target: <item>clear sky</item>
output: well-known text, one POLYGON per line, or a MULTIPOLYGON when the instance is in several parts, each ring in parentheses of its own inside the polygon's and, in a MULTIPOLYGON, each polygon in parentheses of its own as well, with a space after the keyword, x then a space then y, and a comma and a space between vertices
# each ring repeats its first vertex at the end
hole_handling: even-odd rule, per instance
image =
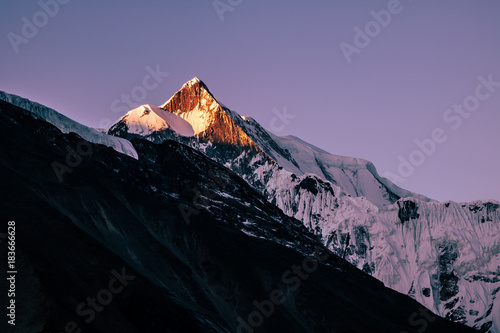
POLYGON ((294 135, 334 154, 365 158, 373 162, 381 175, 397 176, 400 186, 438 200, 469 201, 479 199, 500 199, 500 82, 500 54, 500 0, 400 0, 365 0, 308 1, 302 0, 180 0, 158 1, 32 0, 0 0, 0 90, 20 95, 48 106, 88 126, 106 126, 125 113, 128 104, 162 104, 187 81, 195 76, 200 77, 222 103, 241 114, 255 118, 266 128, 278 130, 278 135, 294 135), (296 116, 288 119, 278 128, 272 126, 272 119, 286 108, 287 113, 296 116), (122 95, 134 96, 127 102, 121 101, 122 95), (157 71, 156 80, 148 73, 157 71), (425 143, 420 148, 414 140, 425 143), (458 107, 465 103, 468 109, 458 107))

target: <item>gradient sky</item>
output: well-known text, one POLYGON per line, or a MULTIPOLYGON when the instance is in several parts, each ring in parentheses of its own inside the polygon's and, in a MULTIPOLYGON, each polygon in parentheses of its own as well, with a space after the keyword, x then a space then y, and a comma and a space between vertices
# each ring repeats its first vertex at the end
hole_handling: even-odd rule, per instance
POLYGON ((219 17, 212 0, 126 1, 69 1, 44 23, 39 1, 0 0, 0 89, 42 103, 86 125, 96 127, 108 125, 123 115, 110 107, 114 100, 142 85, 148 66, 169 73, 139 104, 162 104, 187 81, 195 76, 199 76, 222 103, 241 114, 253 117, 268 129, 277 109, 295 115, 278 135, 294 135, 334 154, 365 158, 373 162, 381 175, 398 173, 399 157, 407 158, 418 148, 414 141, 430 138, 433 129, 442 128, 447 137, 399 186, 438 200, 469 201, 479 199, 500 199, 500 87, 495 91, 456 129, 442 119, 446 110, 473 94, 481 76, 500 82, 500 0, 444 0, 440 1, 402 0, 390 22, 378 32, 374 31, 370 43, 347 61, 339 45, 343 42, 354 45, 355 27, 364 28, 373 18, 371 11, 386 10, 391 1, 322 0, 314 1, 222 0, 218 3, 234 4, 219 17), (15 50, 9 38, 9 32, 23 37, 23 17, 33 23, 34 15, 41 28, 15 50))

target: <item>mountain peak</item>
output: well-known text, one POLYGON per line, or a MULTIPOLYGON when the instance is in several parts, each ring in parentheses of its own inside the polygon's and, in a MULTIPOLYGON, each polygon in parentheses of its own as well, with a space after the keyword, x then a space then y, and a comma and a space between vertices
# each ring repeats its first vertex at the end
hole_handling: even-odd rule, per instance
POLYGON ((198 77, 194 77, 194 78, 187 82, 186 84, 192 83, 190 84, 197 83, 201 83, 199 82, 203 83, 198 77))
POLYGON ((182 136, 195 136, 211 142, 227 144, 236 146, 257 148, 256 144, 248 134, 241 127, 244 121, 237 113, 230 110, 217 101, 200 78, 196 77, 185 83, 166 103, 158 107, 146 104, 132 110, 120 119, 109 129, 108 133, 120 133, 124 131, 130 134, 136 134, 144 136, 149 136, 155 133, 171 130, 182 136))
POLYGON ((206 105, 219 104, 215 98, 210 92, 208 88, 203 81, 202 81, 197 77, 195 77, 184 84, 179 91, 176 92, 161 108, 174 113, 190 112, 197 107, 199 108, 202 104, 206 105))
POLYGON ((203 90, 207 92, 211 97, 215 99, 213 95, 210 92, 207 86, 200 78, 196 77, 194 77, 194 78, 190 80, 183 84, 183 85, 179 91, 194 91, 194 92, 203 90))
POLYGON ((197 76, 183 85, 181 89, 174 94, 161 108, 177 115, 191 124, 195 135, 213 142, 232 144, 240 146, 247 146, 255 147, 255 143, 252 140, 242 129, 239 125, 239 115, 231 111, 223 105, 214 97, 205 84, 197 76))

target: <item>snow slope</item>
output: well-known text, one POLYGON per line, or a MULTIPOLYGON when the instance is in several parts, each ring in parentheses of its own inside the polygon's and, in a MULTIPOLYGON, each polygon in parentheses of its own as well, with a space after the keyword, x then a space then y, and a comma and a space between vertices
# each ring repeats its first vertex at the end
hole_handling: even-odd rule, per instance
POLYGON ((308 173, 315 174, 339 186, 351 196, 366 197, 373 203, 379 206, 385 206, 394 203, 397 199, 407 197, 416 197, 425 201, 431 201, 427 197, 402 189, 386 179, 379 176, 374 165, 370 162, 362 159, 331 154, 294 136, 279 137, 265 130, 253 118, 245 117, 244 130, 251 135, 254 140, 259 143, 259 147, 266 147, 264 151, 287 170, 298 175, 303 175, 308 173), (267 132, 267 137, 265 141, 258 139, 263 137, 262 132, 267 132), (275 149, 276 145, 281 149, 275 149))
POLYGON ((148 135, 156 131, 161 131, 169 128, 183 136, 193 136, 195 133, 191 124, 175 114, 166 111, 158 107, 147 104, 139 107, 130 111, 119 120, 128 122, 129 130, 131 133, 143 135, 143 136, 148 135))
POLYGON ((106 145, 121 153, 128 155, 136 159, 138 158, 137 153, 131 143, 125 139, 109 135, 83 125, 65 116, 50 108, 21 97, 0 91, 0 100, 7 102, 26 110, 30 112, 35 118, 39 118, 44 120, 55 126, 64 133, 74 132, 89 142, 106 145))

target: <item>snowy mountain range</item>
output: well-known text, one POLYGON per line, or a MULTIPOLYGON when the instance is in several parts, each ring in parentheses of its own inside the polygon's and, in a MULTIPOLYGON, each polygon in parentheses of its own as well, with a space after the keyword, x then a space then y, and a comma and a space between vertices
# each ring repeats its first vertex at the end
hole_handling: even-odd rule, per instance
POLYGON ((164 104, 158 107, 145 105, 130 111, 109 128, 108 134, 128 139, 140 137, 158 144, 171 139, 193 148, 235 172, 268 200, 289 216, 298 219, 332 251, 365 272, 380 280, 387 286, 413 298, 437 314, 454 321, 466 324, 483 332, 500 333, 500 203, 493 201, 478 201, 469 203, 437 202, 421 195, 404 190, 379 175, 372 163, 361 159, 334 155, 292 136, 278 137, 267 131, 251 117, 243 117, 219 103, 201 80, 195 78, 188 82, 164 104))
MULTIPOLYGON (((0 92, 0 99, 6 109, 18 108, 40 122, 48 122, 67 135, 74 134, 91 143, 106 146, 135 160, 148 160, 159 164, 160 150, 148 146, 143 139, 179 151, 185 146, 191 147, 239 176, 270 204, 279 208, 284 214, 301 222, 306 229, 293 231, 291 239, 283 239, 276 234, 277 226, 264 226, 262 216, 257 224, 253 216, 239 211, 221 220, 237 217, 234 226, 248 236, 271 241, 308 255, 299 243, 315 237, 334 254, 348 261, 365 273, 383 282, 386 286, 411 297, 435 313, 450 320, 473 327, 483 332, 500 333, 500 203, 493 201, 478 201, 470 203, 438 202, 400 188, 378 174, 372 163, 361 159, 334 155, 292 136, 279 137, 267 131, 252 118, 241 116, 218 101, 201 80, 195 78, 188 82, 162 106, 144 105, 130 111, 111 126, 106 134, 78 123, 49 108, 20 97, 0 92), (172 140, 183 145, 173 147, 172 140), (245 223, 240 222, 246 214, 245 223)), ((136 184, 137 189, 172 200, 183 196, 180 190, 164 192, 165 183, 154 175, 146 176, 139 173, 135 176, 150 185, 136 184)), ((205 193, 202 204, 195 204, 195 213, 200 209, 221 212, 219 205, 227 199, 214 199, 205 193)), ((226 190, 218 192, 221 198, 240 198, 237 206, 248 207, 249 198, 241 190, 228 194, 226 190)), ((112 213, 99 204, 98 213, 90 218, 96 222, 106 213, 106 230, 120 230, 110 220, 112 213)), ((120 178, 127 178, 119 170, 128 170, 131 160, 112 157, 121 161, 112 163, 120 178)), ((178 169, 178 164, 171 153, 163 153, 162 164, 178 169)), ((69 213, 45 196, 44 200, 65 214, 69 213)), ((96 228, 79 221, 78 227, 87 232, 96 228)), ((91 236, 101 241, 112 236, 92 232, 91 236)), ((82 207, 74 206, 70 219, 75 220, 82 207)), ((130 247, 126 260, 133 258, 134 249, 130 247)), ((66 175, 79 179, 76 172, 66 175)), ((106 153, 101 152, 96 159, 102 159, 106 153)), ((100 164, 111 166, 105 158, 100 164)), ((62 147, 58 151, 67 155, 62 147)))
MULTIPOLYGON (((31 102, 15 98, 21 107, 0 99, 0 209, 3 221, 14 221, 17 277, 15 282, 16 326, 0 321, 1 332, 125 332, 129 333, 184 332, 311 332, 390 333, 444 332, 467 333, 475 330, 434 315, 414 300, 390 289, 328 250, 299 220, 286 215, 235 173, 190 147, 171 140, 157 144, 141 138, 133 138, 130 142, 136 154, 129 155, 128 145, 116 146, 116 138, 102 134, 101 143, 89 142, 82 137, 92 131, 53 111, 33 106, 31 102), (53 170, 54 161, 73 169, 61 178, 53 170), (81 156, 77 159, 70 152, 73 148, 81 156), (58 128, 73 128, 67 134, 58 128), (74 147, 88 147, 82 151, 74 147)), ((1 262, 7 262, 7 251, 2 251, 1 262)), ((236 148, 256 150, 253 146, 236 148)))

